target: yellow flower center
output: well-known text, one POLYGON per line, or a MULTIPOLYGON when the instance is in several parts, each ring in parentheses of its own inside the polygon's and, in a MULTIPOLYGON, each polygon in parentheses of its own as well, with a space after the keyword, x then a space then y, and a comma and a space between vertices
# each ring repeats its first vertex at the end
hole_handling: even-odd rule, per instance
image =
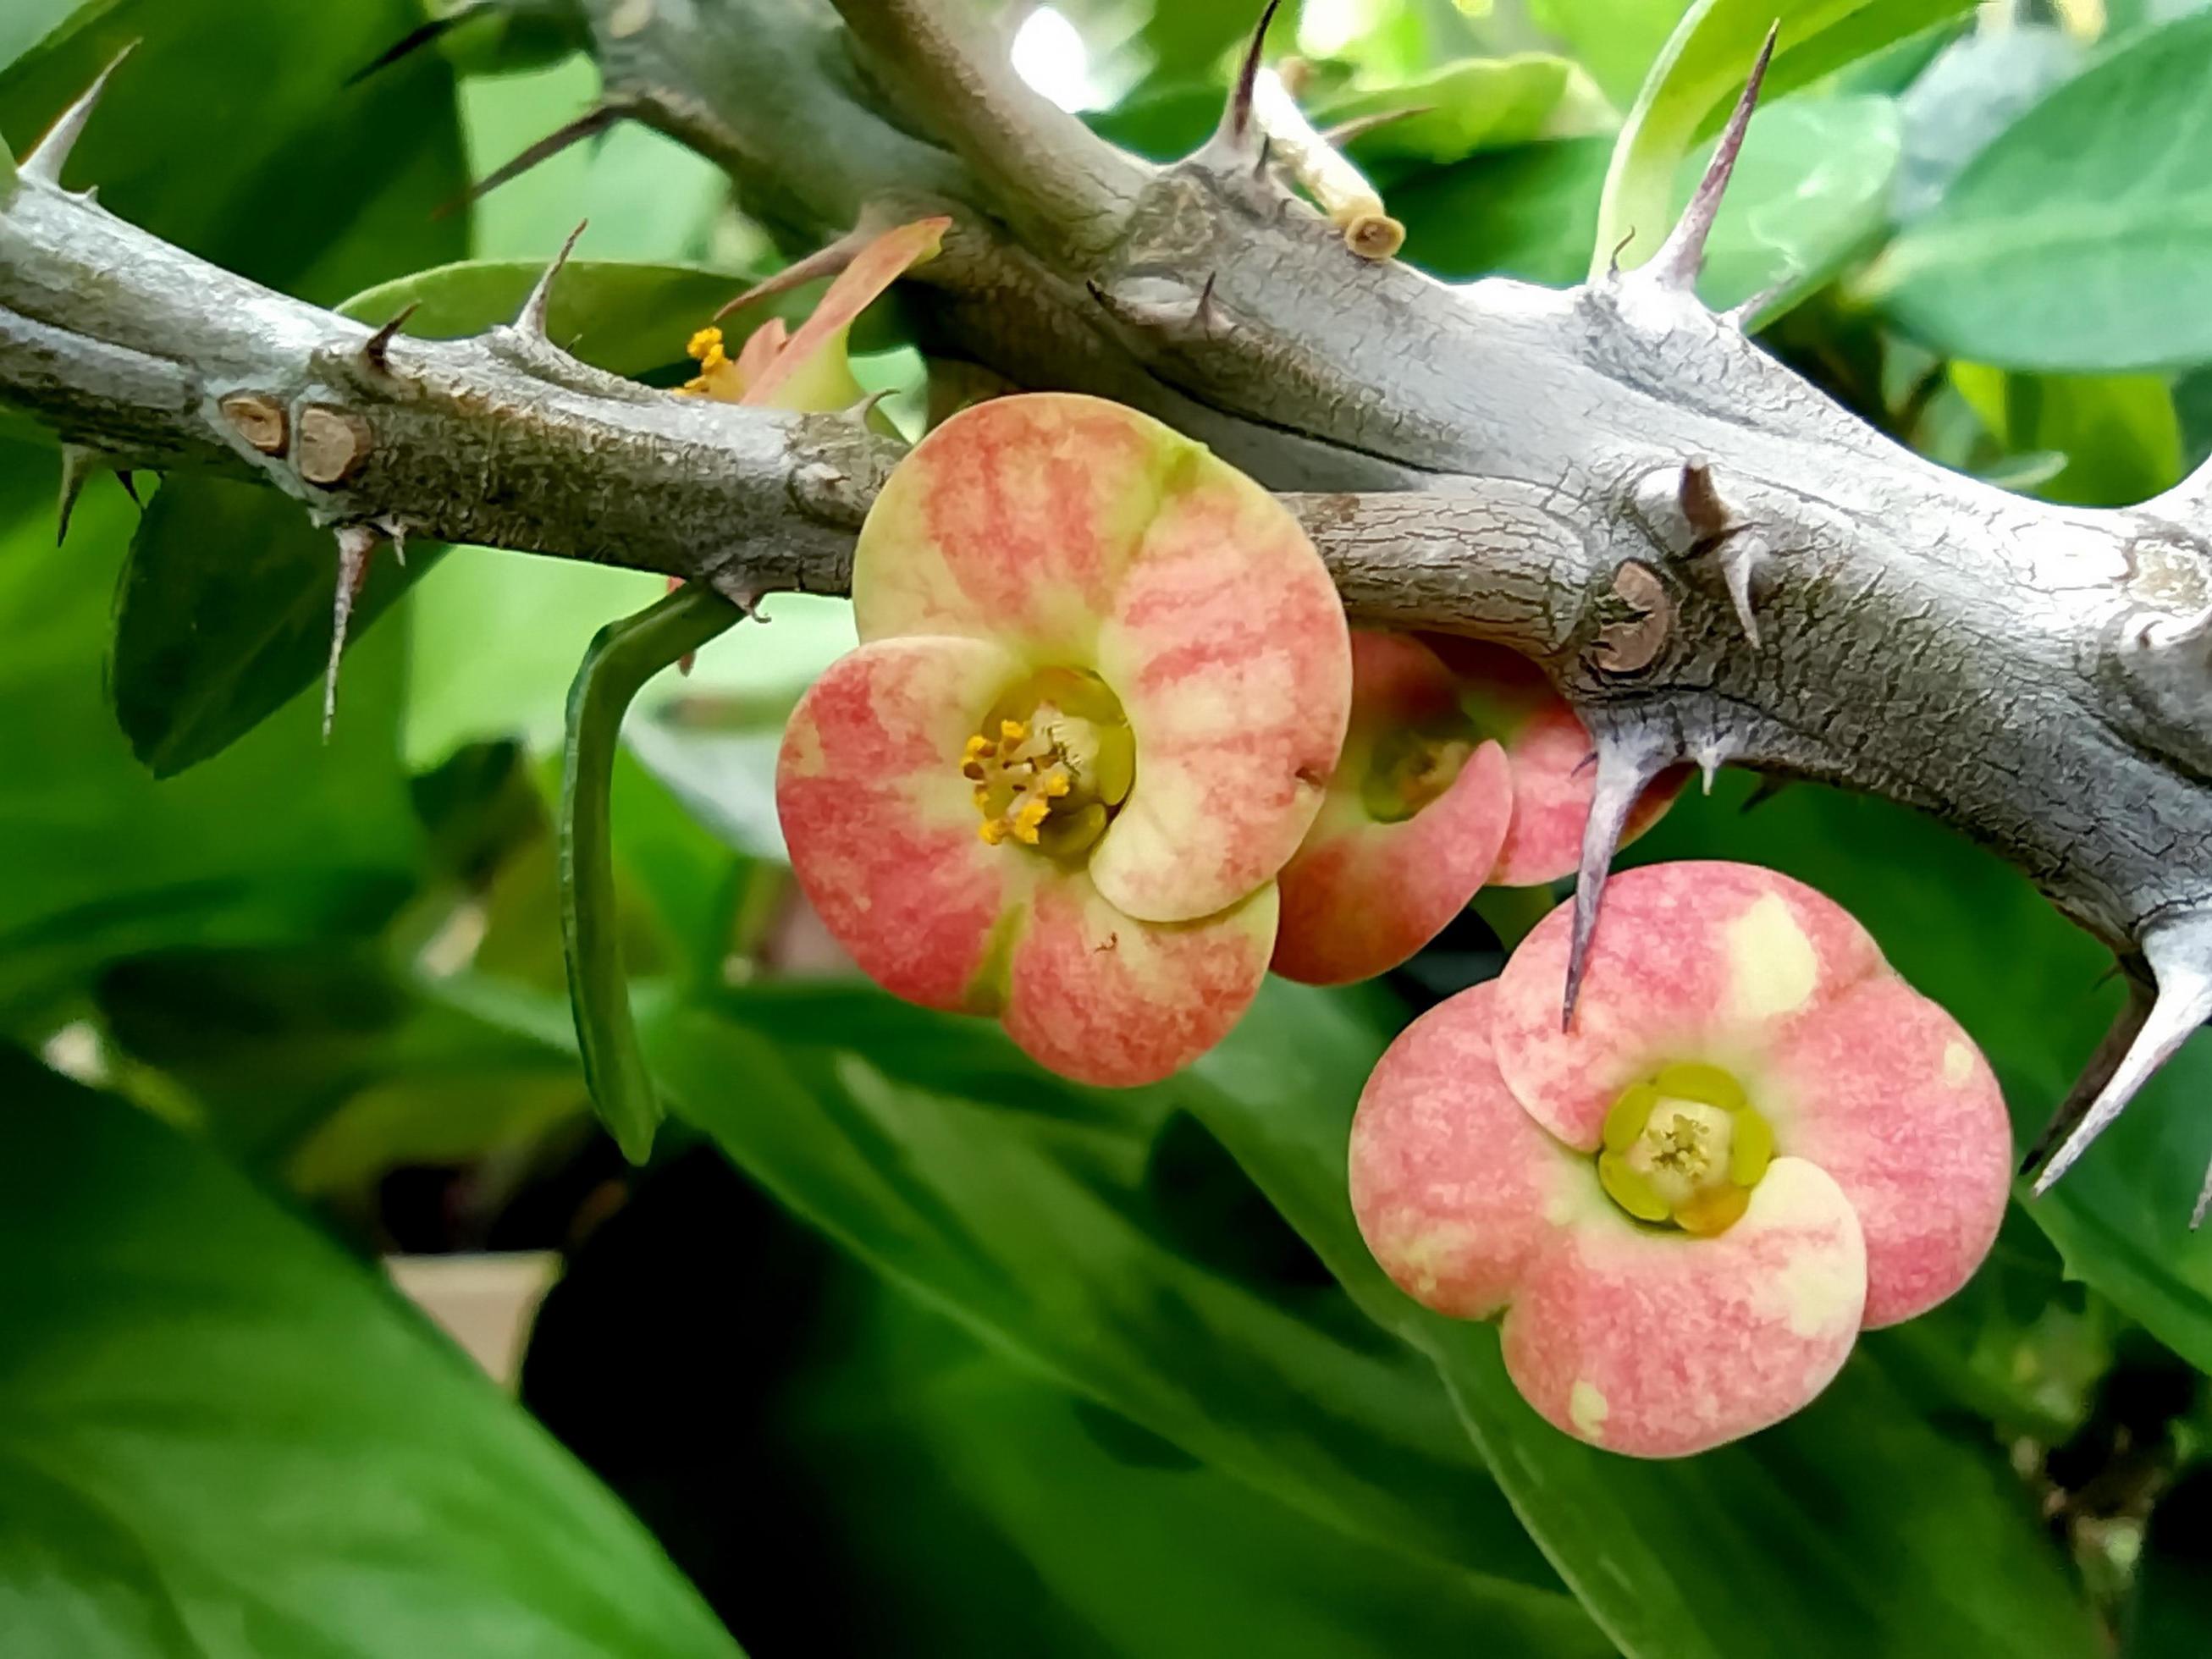
POLYGON ((1449 727, 1435 726, 1395 731, 1376 744, 1363 787, 1364 802, 1370 817, 1382 823, 1407 820, 1443 794, 1456 780, 1475 746, 1472 735, 1460 725, 1449 727))
POLYGON ((1052 668, 1035 673, 1002 694, 963 747, 960 770, 971 784, 981 839, 994 846, 1010 840, 1060 859, 1075 859, 1095 843, 1127 796, 1134 780, 1134 738, 1118 699, 1097 675, 1079 669, 1052 668))
POLYGON ((683 393, 696 395, 708 390, 710 374, 728 364, 724 333, 719 327, 710 325, 696 331, 686 344, 687 355, 700 364, 701 374, 679 389, 683 393))
POLYGON ((1741 1218, 1774 1154, 1773 1130, 1730 1073, 1710 1064, 1686 1063, 1668 1066, 1623 1092, 1607 1115, 1598 1160, 1601 1183, 1620 1207, 1638 1220, 1707 1237, 1722 1233, 1741 1218))

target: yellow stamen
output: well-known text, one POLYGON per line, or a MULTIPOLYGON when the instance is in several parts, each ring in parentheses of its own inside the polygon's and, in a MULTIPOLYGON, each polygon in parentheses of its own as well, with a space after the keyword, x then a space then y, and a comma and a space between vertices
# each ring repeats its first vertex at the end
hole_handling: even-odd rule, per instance
POLYGON ((1008 827, 1004 818, 994 818, 983 819, 979 825, 979 836, 986 844, 995 847, 1004 842, 1008 833, 1008 827))
POLYGON ((1018 840, 1027 845, 1037 845, 1041 828, 1050 810, 1049 803, 1043 799, 1028 799, 1012 815, 1012 833, 1018 840))
POLYGON ((1023 722, 1012 720, 1002 720, 1000 726, 1000 738, 1001 744, 1013 744, 1021 743, 1027 736, 1027 727, 1023 722))
POLYGON ((1037 782, 1038 792, 1046 798, 1056 799, 1068 795, 1073 787, 1072 779, 1064 769, 1056 768, 1042 776, 1037 782))
POLYGON ((703 363, 710 358, 720 359, 726 357, 723 331, 712 325, 699 330, 690 337, 686 347, 687 356, 703 363))

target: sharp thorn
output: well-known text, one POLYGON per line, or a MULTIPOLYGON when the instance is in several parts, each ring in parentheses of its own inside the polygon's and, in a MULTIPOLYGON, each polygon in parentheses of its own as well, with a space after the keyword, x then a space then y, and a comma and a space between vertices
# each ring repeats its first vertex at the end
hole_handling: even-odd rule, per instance
POLYGON ((718 310, 711 320, 717 322, 745 307, 791 290, 818 278, 839 275, 850 264, 854 258, 874 240, 875 231, 864 224, 744 290, 718 310))
POLYGON ((1695 539, 1710 540, 1728 532, 1734 515, 1716 486, 1711 467, 1702 461, 1690 461, 1682 466, 1677 493, 1679 507, 1695 539))
POLYGON ((2023 1158, 2019 1172, 2023 1177, 2033 1174, 2054 1148, 2078 1126, 2111 1079, 2149 1018, 2154 1000, 2153 988, 2130 975, 2125 1000, 2082 1072, 2023 1158))
POLYGON ((1215 293, 1218 273, 1210 271, 1202 287, 1193 312, 1193 321, 1201 336, 1208 339, 1217 337, 1217 325, 1225 321, 1215 300, 1215 293))
POLYGON ((1750 333, 1756 319, 1794 286, 1803 274, 1794 263, 1785 266, 1780 275, 1774 280, 1720 314, 1723 321, 1742 332, 1750 333))
POLYGON ((628 114, 625 106, 603 103, 532 144, 470 188, 462 196, 438 208, 431 217, 441 220, 581 141, 605 133, 628 114))
POLYGON ((143 513, 144 509, 144 503, 137 487, 133 472, 128 469, 118 469, 114 475, 121 487, 134 504, 143 513))
POLYGON ((1360 138, 1398 122, 1435 112, 1436 105, 1421 105, 1376 112, 1346 120, 1323 131, 1320 136, 1333 148, 1341 149, 1360 138))
POLYGON ((334 591, 331 640, 325 676, 322 728, 323 742, 328 744, 333 729, 340 665, 347 640, 351 614, 367 580, 373 554, 380 538, 379 531, 368 525, 348 525, 336 531, 338 553, 334 591))
POLYGON ((856 424, 865 426, 876 408, 891 395, 892 389, 888 387, 866 392, 858 400, 843 410, 844 417, 856 424))
POLYGON ((548 339, 548 316, 553 289, 589 222, 580 221, 534 287, 513 325, 518 331, 537 339, 548 339))
POLYGON ((1650 281, 1684 291, 1692 290, 1704 261, 1705 249, 1735 165, 1777 40, 1778 21, 1770 29, 1705 173, 1677 224, 1643 270, 1650 281))
POLYGON ((381 374, 389 373, 388 353, 391 343, 420 307, 420 301, 411 301, 371 336, 362 348, 362 356, 372 371, 381 374))
POLYGON ((1756 618, 1752 584, 1754 574, 1767 550, 1756 534, 1747 532, 1735 535, 1720 546, 1717 556, 1727 590, 1741 628, 1748 643, 1756 650, 1763 643, 1756 618))
POLYGON ((64 166, 90 119, 112 76, 136 48, 137 41, 126 45, 99 75, 85 93, 63 113, 42 140, 18 167, 19 173, 59 187, 64 166))
POLYGON ((2212 1212, 2212 1167, 2208 1167, 2206 1176, 2192 1212, 2190 1226, 2193 1233, 2200 1229, 2209 1212, 2212 1212))
POLYGON ((1240 65, 1217 137, 1239 150, 1250 147, 1255 93, 1267 37, 1279 5, 1279 0, 1267 0, 1240 65))
POLYGON ((2066 1134, 2034 1182, 2033 1194, 2040 1196, 2065 1175, 2164 1064, 2212 1014, 2212 910, 2170 919, 2146 929, 2141 947, 2155 987, 2151 1006, 2096 1097, 2066 1134))
POLYGON ((58 500, 58 546, 65 544, 76 506, 86 483, 97 463, 97 452, 88 447, 67 443, 63 447, 58 500))
POLYGON ((411 31, 369 63, 347 77, 340 85, 349 89, 435 41, 460 23, 493 8, 482 3, 465 5, 448 15, 427 22, 411 31))
POLYGON ((1646 787, 1669 763, 1672 757, 1662 744, 1646 734, 1596 732, 1596 777, 1584 832, 1574 902, 1573 927, 1562 1011, 1562 1030, 1571 1030, 1585 972, 1605 884, 1632 810, 1646 787))

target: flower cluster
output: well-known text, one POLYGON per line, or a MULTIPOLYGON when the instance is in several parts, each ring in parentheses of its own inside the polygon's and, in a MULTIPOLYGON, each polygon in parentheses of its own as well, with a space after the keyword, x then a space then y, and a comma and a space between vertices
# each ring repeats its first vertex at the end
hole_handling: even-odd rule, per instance
POLYGON ((1990 1067, 1952 1018, 1899 978, 1850 915, 1803 884, 1752 866, 1680 862, 1615 875, 1573 1022, 1560 1025, 1571 918, 1557 911, 1528 934, 1499 979, 1438 1006, 1403 1032, 1370 1077, 1354 1120, 1350 1155, 1352 1205, 1367 1244, 1401 1289, 1435 1310, 1466 1319, 1504 1314, 1504 1361, 1518 1389, 1554 1425, 1591 1443, 1640 1456, 1683 1455, 1741 1437, 1803 1407, 1834 1376, 1860 1330, 1911 1318, 1955 1291, 1990 1249, 2008 1196, 2009 1125, 1990 1067))

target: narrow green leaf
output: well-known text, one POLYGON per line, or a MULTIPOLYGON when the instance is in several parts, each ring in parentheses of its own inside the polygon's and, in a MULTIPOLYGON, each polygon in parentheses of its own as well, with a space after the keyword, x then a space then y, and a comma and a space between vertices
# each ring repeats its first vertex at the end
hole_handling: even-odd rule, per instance
POLYGON ((2012 454, 2057 453, 2063 464, 2033 487, 2045 499, 2079 505, 2117 507, 2137 503, 2179 482, 2183 470, 2180 424, 2172 392, 2164 379, 2149 375, 2071 376, 2010 374, 1978 364, 1953 363, 1948 370, 1951 382, 1996 441, 2012 454))
POLYGON ((11 1049, 0 1057, 0 1565, 10 1651, 28 1654, 346 1655, 354 1659, 413 1659, 431 1653, 731 1656, 738 1649, 633 1517, 373 1273, 204 1150, 133 1108, 76 1086, 11 1049))
POLYGON ((2212 316, 2193 301, 2212 275, 2212 186, 2197 137, 2212 112, 2212 15, 2198 12, 2138 33, 2029 108, 1966 165, 1932 210, 1910 225, 1866 275, 1862 291, 1895 323, 1938 351, 2003 368, 2057 371, 2118 371, 2171 368, 2212 360, 2212 316))
POLYGON ((568 978, 584 1068, 596 1109, 631 1162, 644 1163, 664 1113, 639 1046, 622 951, 611 818, 612 780, 623 716, 645 681, 732 627, 744 614, 727 601, 694 583, 638 615, 606 626, 595 639, 576 676, 568 704, 568 728, 558 820, 560 905, 568 978))
POLYGON ((1639 264, 1656 250, 1673 224, 1669 198, 1680 161, 1701 137, 1717 130, 1738 97, 1768 27, 1778 19, 1781 29, 1763 94, 1770 100, 1901 39, 1970 10, 1968 0, 1701 0, 1682 19, 1652 69, 1618 139, 1608 170, 1589 270, 1592 278, 1603 274, 1617 255, 1623 269, 1639 264))

